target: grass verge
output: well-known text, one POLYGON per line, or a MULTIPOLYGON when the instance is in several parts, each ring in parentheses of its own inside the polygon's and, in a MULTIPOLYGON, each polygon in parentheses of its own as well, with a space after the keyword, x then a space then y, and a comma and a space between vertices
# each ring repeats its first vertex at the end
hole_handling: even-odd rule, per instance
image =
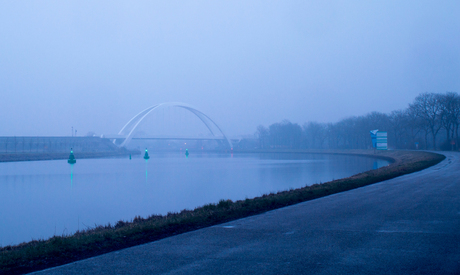
MULTIPOLYGON (((358 174, 351 177, 305 187, 293 190, 273 193, 250 199, 236 201, 222 200, 215 204, 208 204, 193 210, 184 210, 179 213, 169 213, 165 215, 153 215, 147 218, 136 217, 130 222, 119 221, 116 225, 100 226, 90 230, 80 231, 70 236, 55 236, 47 240, 39 240, 12 246, 0 247, 0 274, 21 274, 64 264, 121 249, 161 239, 167 237, 233 220, 258 214, 275 209, 353 189, 421 170, 436 164, 445 159, 443 155, 425 152, 399 151, 388 151, 374 156, 394 161, 388 166, 358 174)), ((340 154, 370 155, 365 151, 333 151, 327 153, 340 154)))

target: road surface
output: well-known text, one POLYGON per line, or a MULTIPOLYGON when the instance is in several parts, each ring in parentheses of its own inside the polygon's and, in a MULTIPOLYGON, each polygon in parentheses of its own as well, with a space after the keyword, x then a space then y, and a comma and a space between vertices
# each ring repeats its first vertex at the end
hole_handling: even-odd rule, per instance
POLYGON ((445 153, 447 158, 439 164, 423 171, 364 187, 272 211, 266 213, 195 231, 54 268, 35 273, 41 275, 52 274, 262 274, 460 274, 460 153, 445 153))

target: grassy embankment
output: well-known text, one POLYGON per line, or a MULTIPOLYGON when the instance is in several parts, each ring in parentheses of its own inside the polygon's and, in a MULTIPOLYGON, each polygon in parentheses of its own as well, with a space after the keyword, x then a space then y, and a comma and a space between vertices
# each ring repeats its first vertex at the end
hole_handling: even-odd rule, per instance
MULTIPOLYGON (((442 161, 445 157, 441 155, 432 153, 407 151, 396 151, 380 152, 376 156, 368 151, 330 151, 326 153, 340 154, 370 155, 394 161, 388 166, 355 175, 351 177, 305 187, 293 190, 269 194, 251 199, 236 201, 222 200, 215 204, 208 204, 193 210, 184 210, 179 213, 170 213, 166 215, 154 215, 147 218, 136 217, 132 222, 125 222, 121 221, 114 225, 101 226, 87 231, 80 231, 70 236, 56 236, 46 240, 41 240, 0 248, 0 273, 11 274, 25 273, 55 266, 148 242, 209 226, 265 212, 271 210, 298 203, 353 189, 424 169, 442 161)), ((320 153, 310 151, 307 153, 320 153)))

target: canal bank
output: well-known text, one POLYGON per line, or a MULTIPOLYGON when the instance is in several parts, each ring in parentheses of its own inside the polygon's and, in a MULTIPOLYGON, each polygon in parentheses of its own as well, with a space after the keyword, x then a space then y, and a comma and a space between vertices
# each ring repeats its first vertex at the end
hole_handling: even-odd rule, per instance
POLYGON ((235 150, 231 152, 238 153, 278 153, 301 154, 313 154, 344 155, 350 155, 381 159, 386 160, 392 163, 400 160, 400 158, 404 155, 400 153, 395 154, 395 152, 411 152, 416 155, 419 152, 426 153, 422 151, 401 151, 387 150, 383 151, 379 150, 363 150, 359 149, 339 150, 332 150, 308 149, 304 150, 286 149, 264 149, 262 150, 235 150))
POLYGON ((120 148, 107 139, 96 137, 15 137, 0 137, 0 162, 25 161, 51 160, 62 159, 68 159, 71 148, 77 159, 95 158, 116 157, 127 156, 131 154, 140 154, 139 150, 131 151, 124 148, 120 148))
POLYGON ((57 265, 127 247, 160 239, 165 237, 232 220, 261 213, 266 211, 348 190, 423 169, 443 159, 439 155, 421 152, 393 151, 384 155, 395 160, 391 165, 375 170, 368 171, 345 179, 337 180, 322 184, 318 184, 290 191, 284 191, 265 195, 257 198, 238 201, 221 200, 220 202, 199 207, 194 210, 173 214, 152 216, 145 219, 136 217, 132 222, 120 222, 113 226, 102 226, 67 237, 55 237, 48 240, 35 242, 13 247, 6 247, 1 250, 2 256, 0 265, 4 270, 22 272, 30 268, 36 270, 51 266, 57 265))
MULTIPOLYGON (((0 154, 0 162, 30 161, 51 160, 69 159, 70 148, 68 153, 20 153, 0 154)), ((113 157, 127 157, 131 154, 135 154, 139 155, 141 153, 138 151, 134 151, 121 150, 117 151, 97 152, 76 152, 74 151, 76 159, 102 158, 113 157)))
POLYGON ((38 275, 74 274, 246 274, 250 271, 259 274, 441 274, 459 274, 460 236, 458 232, 458 200, 460 196, 460 186, 457 181, 460 176, 460 155, 455 152, 443 152, 447 158, 439 164, 419 172, 356 189, 278 209, 168 238, 34 273, 38 275))

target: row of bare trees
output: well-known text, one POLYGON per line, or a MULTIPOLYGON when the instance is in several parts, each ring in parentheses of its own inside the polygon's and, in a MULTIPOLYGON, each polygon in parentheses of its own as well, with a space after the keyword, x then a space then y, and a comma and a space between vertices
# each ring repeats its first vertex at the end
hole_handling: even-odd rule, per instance
POLYGON ((395 149, 430 149, 457 150, 458 138, 460 123, 460 96, 454 92, 444 93, 423 93, 417 96, 407 109, 393 111, 389 114, 373 112, 363 116, 359 116, 343 119, 336 123, 327 123, 307 122, 302 126, 285 120, 280 123, 274 123, 267 128, 261 125, 257 129, 256 133, 259 143, 259 148, 282 148, 339 149, 366 149, 372 147, 369 131, 376 129, 388 132, 388 147, 395 149))

